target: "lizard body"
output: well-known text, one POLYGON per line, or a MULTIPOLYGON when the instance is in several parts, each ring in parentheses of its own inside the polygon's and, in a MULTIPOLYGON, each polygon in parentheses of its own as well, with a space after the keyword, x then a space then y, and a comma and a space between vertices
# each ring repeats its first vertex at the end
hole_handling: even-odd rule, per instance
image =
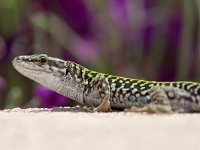
POLYGON ((60 94, 70 98, 78 102, 91 107, 96 111, 109 111, 113 108, 132 108, 133 111, 158 112, 200 112, 200 85, 199 83, 183 81, 175 82, 164 82, 148 81, 117 76, 101 73, 94 71, 88 69, 80 65, 70 61, 66 61, 56 58, 50 57, 44 54, 35 54, 37 55, 24 56, 20 56, 16 57, 13 61, 13 65, 16 69, 18 71, 25 76, 39 83, 60 94))

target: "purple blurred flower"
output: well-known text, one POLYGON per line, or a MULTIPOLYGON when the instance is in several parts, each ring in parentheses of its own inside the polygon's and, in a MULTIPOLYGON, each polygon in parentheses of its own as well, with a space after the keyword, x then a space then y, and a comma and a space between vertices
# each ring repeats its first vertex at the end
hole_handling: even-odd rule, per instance
POLYGON ((145 0, 144 2, 146 9, 152 8, 153 7, 157 5, 158 4, 158 0, 145 0))
POLYGON ((4 79, 0 76, 0 92, 3 91, 6 87, 6 83, 4 79))
POLYGON ((47 108, 57 107, 62 106, 66 106, 68 104, 69 100, 68 98, 61 95, 44 87, 42 86, 38 86, 35 92, 36 99, 37 97, 40 100, 41 104, 42 107, 47 108))
MULTIPOLYGON (((131 17, 130 12, 128 10, 128 5, 129 5, 128 1, 126 0, 112 0, 108 1, 108 6, 110 14, 112 19, 119 31, 119 35, 117 35, 123 39, 122 42, 123 47, 120 49, 126 49, 125 47, 131 44, 132 46, 134 38, 138 38, 136 31, 132 28, 130 17, 131 17)), ((134 6, 129 6, 130 7, 132 8, 132 13, 136 13, 135 12, 134 6)))
MULTIPOLYGON (((87 4, 87 2, 80 0, 58 0, 55 4, 55 1, 51 0, 41 0, 37 2, 45 9, 49 10, 58 14, 70 27, 77 35, 73 36, 72 36, 69 48, 78 59, 79 57, 79 61, 81 61, 85 62, 92 59, 96 59, 97 55, 98 47, 98 37, 100 32, 101 34, 101 29, 98 25, 95 18, 92 13, 87 4)), ((65 57, 71 57, 70 53, 65 53, 65 57)), ((66 46, 64 49, 67 50, 66 46)))
POLYGON ((108 1, 110 12, 113 19, 116 23, 116 25, 118 25, 122 27, 127 27, 128 23, 128 18, 127 5, 127 1, 125 0, 112 0, 108 1))
POLYGON ((180 49, 181 35, 183 26, 182 17, 180 12, 175 10, 171 15, 170 14, 168 20, 167 25, 167 29, 168 29, 166 37, 167 40, 166 45, 166 52, 161 66, 160 71, 158 75, 158 80, 160 80, 164 81, 171 80, 169 81, 175 80, 176 74, 176 67, 178 52, 180 49))
POLYGON ((90 34, 91 26, 91 22, 90 13, 86 6, 82 0, 59 0, 60 11, 64 14, 65 14, 64 18, 66 19, 72 28, 80 34, 82 35, 86 35, 90 34))
POLYGON ((94 25, 94 17, 92 17, 92 13, 87 6, 84 1, 80 0, 59 0, 55 2, 56 1, 50 0, 40 0, 39 3, 45 8, 55 12, 65 19, 64 20, 70 25, 70 26, 73 30, 83 37, 87 37, 95 33, 93 29, 94 25))
POLYGON ((149 23, 147 23, 148 25, 143 29, 144 43, 144 48, 145 54, 147 54, 151 51, 150 50, 152 39, 153 31, 155 31, 153 26, 149 23))
POLYGON ((72 48, 76 53, 77 58, 80 58, 79 62, 80 61, 86 61, 84 62, 91 61, 92 59, 96 59, 98 57, 97 55, 98 47, 96 42, 89 39, 83 39, 85 40, 80 39, 75 39, 73 44, 72 42, 72 48))

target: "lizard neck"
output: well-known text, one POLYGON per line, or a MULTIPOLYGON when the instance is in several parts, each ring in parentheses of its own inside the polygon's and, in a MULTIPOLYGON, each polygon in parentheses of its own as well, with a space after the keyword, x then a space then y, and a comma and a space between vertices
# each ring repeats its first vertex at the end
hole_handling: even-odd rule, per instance
MULTIPOLYGON (((69 62, 69 63, 68 67, 63 69, 64 76, 61 76, 59 83, 56 83, 57 87, 53 89, 55 91, 60 94, 70 98, 80 103, 83 103, 83 94, 85 86, 84 83, 85 82, 84 77, 85 77, 84 74, 87 69, 80 65, 72 62, 69 62)), ((55 87, 54 85, 53 87, 55 87)))

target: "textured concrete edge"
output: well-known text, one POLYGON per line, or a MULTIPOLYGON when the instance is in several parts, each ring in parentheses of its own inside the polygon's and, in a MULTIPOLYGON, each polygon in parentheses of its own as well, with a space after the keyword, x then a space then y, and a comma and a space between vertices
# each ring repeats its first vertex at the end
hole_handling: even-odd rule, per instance
POLYGON ((74 107, 62 107, 46 108, 25 108, 25 109, 17 107, 16 108, 8 109, 1 110, 0 112, 31 112, 35 113, 42 112, 88 112, 82 108, 78 105, 74 107))

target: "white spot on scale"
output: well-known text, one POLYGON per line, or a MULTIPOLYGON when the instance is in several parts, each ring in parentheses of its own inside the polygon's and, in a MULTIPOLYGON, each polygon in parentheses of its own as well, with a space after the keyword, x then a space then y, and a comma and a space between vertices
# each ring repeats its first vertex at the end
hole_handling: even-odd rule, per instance
POLYGON ((135 95, 138 99, 140 97, 140 93, 136 93, 135 95))
POLYGON ((192 101, 195 102, 196 100, 195 96, 191 96, 192 101))
POLYGON ((200 101, 200 96, 198 94, 196 97, 197 101, 200 101))
POLYGON ((116 103, 117 102, 115 97, 114 99, 113 97, 113 103, 116 103))
POLYGON ((170 91, 168 93, 168 97, 171 98, 175 97, 174 96, 174 93, 170 91))
POLYGON ((102 87, 106 87, 106 84, 104 83, 102 83, 102 87))
POLYGON ((194 84, 191 84, 186 86, 186 90, 188 90, 189 91, 194 84))
POLYGON ((115 95, 115 97, 118 97, 118 92, 116 92, 115 95))
POLYGON ((132 94, 128 93, 124 96, 127 98, 132 94))
POLYGON ((198 94, 199 88, 200 88, 199 85, 196 89, 195 87, 194 93, 197 94, 198 94))

